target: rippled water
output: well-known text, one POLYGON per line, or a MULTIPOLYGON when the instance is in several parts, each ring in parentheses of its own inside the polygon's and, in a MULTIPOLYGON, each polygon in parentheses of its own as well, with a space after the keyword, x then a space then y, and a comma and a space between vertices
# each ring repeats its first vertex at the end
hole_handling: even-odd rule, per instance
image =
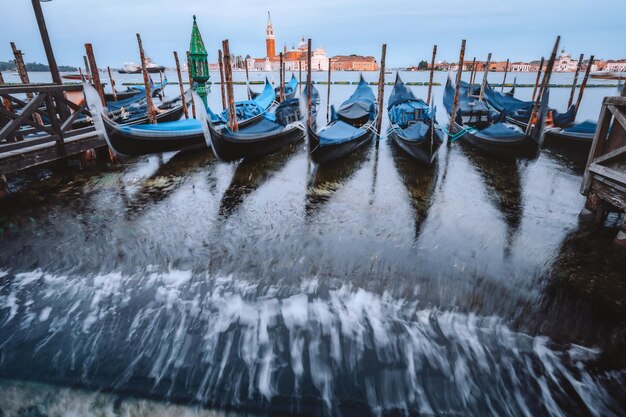
MULTIPOLYGON (((580 196, 581 168, 566 155, 548 150, 535 160, 497 162, 458 142, 443 146, 432 169, 418 166, 385 140, 329 167, 309 164, 304 143, 258 161, 237 163, 218 162, 209 151, 148 156, 59 175, 46 170, 11 177, 14 193, 0 208, 0 410, 6 415, 207 415, 217 409, 256 414, 333 415, 515 416, 621 416, 626 406, 625 257, 610 244, 621 219, 611 216, 603 227, 578 224, 577 216, 585 200, 580 196)), ((333 86, 334 104, 349 95, 353 87, 333 86)), ((568 93, 556 94, 554 106, 562 107, 568 93)))

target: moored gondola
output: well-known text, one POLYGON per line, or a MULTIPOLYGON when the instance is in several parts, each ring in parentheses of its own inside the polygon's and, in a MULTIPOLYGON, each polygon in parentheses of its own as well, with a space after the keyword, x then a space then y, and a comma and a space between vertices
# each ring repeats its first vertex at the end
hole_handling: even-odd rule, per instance
POLYGON ((390 122, 388 136, 402 149, 413 158, 425 164, 431 164, 434 159, 439 148, 443 141, 443 131, 436 120, 436 112, 434 107, 430 108, 423 100, 417 98, 410 89, 405 85, 397 73, 395 84, 390 96, 387 108, 390 122))
POLYGON ((232 131, 228 125, 216 126, 211 123, 209 127, 213 149, 216 155, 222 160, 252 159, 275 152, 288 145, 303 139, 305 135, 304 123, 306 114, 301 110, 301 99, 291 98, 280 103, 273 112, 265 113, 260 121, 250 126, 239 127, 238 131, 232 131))
MULTIPOLYGON (((284 98, 289 99, 294 98, 297 91, 297 88, 299 83, 297 79, 293 73, 290 81, 285 85, 284 90, 284 98)), ((257 92, 253 91, 249 86, 248 88, 250 94, 250 98, 254 99, 262 93, 257 92)), ((278 88, 274 88, 276 99, 275 97, 276 102, 280 100, 280 87, 276 87, 278 88)), ((266 78, 266 83, 270 83, 269 82, 266 78)))
POLYGON ((555 128, 547 129, 545 133, 545 146, 563 146, 579 152, 583 152, 587 155, 590 150, 598 123, 588 120, 569 127, 563 128, 555 128))
POLYGON ((371 88, 361 75, 359 84, 350 98, 343 103, 337 111, 332 107, 331 123, 317 132, 314 127, 308 125, 309 151, 314 162, 319 163, 325 163, 345 156, 369 142, 376 134, 374 128, 377 116, 376 99, 371 88))
MULTIPOLYGON (((528 157, 536 157, 542 144, 544 122, 547 111, 547 103, 549 95, 548 89, 542 98, 541 109, 537 122, 528 134, 518 126, 508 122, 506 112, 499 113, 498 119, 494 119, 492 113, 485 102, 463 94, 459 98, 456 120, 449 122, 454 124, 456 134, 460 135, 461 140, 495 156, 503 158, 528 157)), ((449 114, 452 110, 454 98, 454 88, 449 77, 444 92, 444 105, 449 114)))

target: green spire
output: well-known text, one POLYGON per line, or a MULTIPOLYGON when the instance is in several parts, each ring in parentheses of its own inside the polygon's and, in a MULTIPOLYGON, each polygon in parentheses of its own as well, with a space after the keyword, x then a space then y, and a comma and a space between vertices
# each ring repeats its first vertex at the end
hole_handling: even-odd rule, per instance
POLYGON ((207 51, 203 42, 196 20, 196 16, 194 14, 193 19, 193 24, 190 45, 189 51, 191 55, 207 55, 207 51))
POLYGON ((193 88, 201 97, 206 105, 206 98, 207 94, 206 83, 209 79, 208 54, 203 42, 196 20, 196 16, 194 14, 189 53, 189 70, 194 83, 193 88))

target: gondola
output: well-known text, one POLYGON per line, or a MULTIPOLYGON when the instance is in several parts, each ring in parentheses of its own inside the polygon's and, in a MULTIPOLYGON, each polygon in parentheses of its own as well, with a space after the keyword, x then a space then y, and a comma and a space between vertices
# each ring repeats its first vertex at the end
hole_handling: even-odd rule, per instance
POLYGON ((597 126, 596 122, 588 120, 565 128, 555 128, 547 129, 545 133, 545 146, 562 146, 570 148, 572 150, 583 152, 587 154, 590 150, 597 126))
POLYGON ((238 131, 232 131, 227 125, 215 126, 212 122, 209 126, 213 150, 220 159, 229 161, 241 159, 251 159, 275 152, 292 143, 302 140, 305 135, 304 125, 306 114, 301 111, 300 99, 296 98, 286 99, 278 105, 274 111, 265 113, 260 121, 250 126, 239 127, 238 131))
POLYGON ((137 94, 138 92, 135 90, 129 90, 125 91, 116 91, 115 97, 113 93, 106 93, 104 94, 106 102, 107 101, 113 101, 124 100, 137 94))
MULTIPOLYGON (((299 83, 297 79, 293 73, 290 81, 285 85, 284 90, 284 95, 285 99, 289 99, 294 98, 297 91, 297 88, 299 83)), ((248 87, 250 94, 250 98, 254 99, 262 93, 254 92, 254 91, 248 87)), ((280 86, 274 89, 276 96, 276 101, 279 101, 280 93, 280 86)), ((268 82, 266 78, 266 84, 268 82)))
MULTIPOLYGON (((459 98, 456 120, 453 121, 457 134, 461 133, 461 140, 475 147, 500 158, 536 157, 542 144, 543 137, 542 132, 547 111, 547 104, 549 93, 547 89, 542 101, 541 110, 537 122, 528 136, 519 126, 508 122, 506 112, 496 113, 497 119, 494 119, 494 112, 490 111, 485 102, 463 94, 459 98)), ((449 76, 444 91, 444 105, 450 115, 453 105, 455 91, 449 76)))
MULTIPOLYGON (((264 118, 264 114, 270 109, 275 102, 275 96, 274 91, 270 83, 266 79, 266 83, 262 93, 251 100, 240 101, 235 103, 235 107, 238 123, 240 129, 253 125, 260 121, 264 118)), ((228 112, 226 109, 220 114, 214 113, 207 107, 209 119, 213 125, 220 125, 227 124, 229 120, 228 112)))
MULTIPOLYGON (((534 101, 523 101, 505 93, 501 93, 494 90, 487 84, 485 88, 484 96, 487 103, 492 107, 499 112, 506 112, 508 121, 513 124, 525 129, 529 121, 530 115, 534 106, 534 101)), ((549 108, 548 111, 552 113, 552 118, 554 126, 564 128, 571 126, 575 119, 577 111, 574 104, 565 112, 560 112, 555 109, 549 108)))
POLYGON ((417 98, 413 93, 403 82, 397 73, 395 84, 390 96, 387 108, 390 122, 389 137, 403 150, 413 158, 428 165, 432 163, 440 146, 443 142, 443 131, 437 122, 435 107, 431 108, 422 100, 417 98))
POLYGON ((369 142, 375 135, 375 124, 378 113, 374 94, 371 88, 361 75, 359 83, 354 93, 336 111, 332 105, 331 123, 317 132, 314 127, 308 125, 309 151, 314 162, 321 164, 344 157, 369 142))

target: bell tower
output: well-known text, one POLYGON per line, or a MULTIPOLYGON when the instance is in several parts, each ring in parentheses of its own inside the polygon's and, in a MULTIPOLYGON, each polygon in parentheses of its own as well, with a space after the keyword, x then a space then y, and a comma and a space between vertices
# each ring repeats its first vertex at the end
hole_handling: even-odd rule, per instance
POLYGON ((275 49, 275 40, 273 28, 270 13, 268 10, 268 21, 266 31, 266 49, 267 57, 274 58, 276 54, 275 49))

